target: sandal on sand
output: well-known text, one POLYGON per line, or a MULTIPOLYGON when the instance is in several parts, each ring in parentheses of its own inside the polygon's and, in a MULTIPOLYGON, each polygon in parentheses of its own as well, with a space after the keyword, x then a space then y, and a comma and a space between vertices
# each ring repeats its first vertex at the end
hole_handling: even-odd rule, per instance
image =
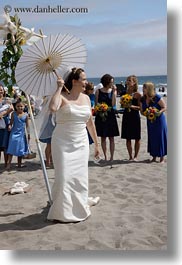
POLYGON ((88 197, 88 204, 90 207, 93 206, 97 205, 99 203, 100 199, 100 197, 94 197, 96 198, 92 197, 88 197))

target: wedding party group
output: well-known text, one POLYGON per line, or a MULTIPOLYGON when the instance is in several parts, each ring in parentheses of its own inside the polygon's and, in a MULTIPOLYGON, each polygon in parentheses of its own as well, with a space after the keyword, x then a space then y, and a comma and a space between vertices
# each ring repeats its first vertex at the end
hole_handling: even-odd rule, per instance
MULTIPOLYGON (((54 183, 52 187, 52 200, 47 219, 52 221, 56 220, 62 222, 75 222, 82 221, 88 218, 91 213, 90 208, 98 203, 100 199, 99 197, 89 197, 88 184, 88 171, 89 147, 92 143, 95 149, 94 154, 95 160, 101 163, 101 157, 104 163, 112 164, 114 160, 115 142, 114 138, 120 135, 117 120, 117 88, 114 83, 114 77, 109 74, 104 74, 100 79, 102 87, 94 91, 94 87, 93 83, 87 81, 86 72, 81 68, 72 68, 64 80, 58 76, 57 81, 57 88, 53 95, 48 97, 44 97, 42 110, 40 112, 44 114, 42 125, 39 133, 40 141, 46 144, 45 153, 47 169, 52 164, 55 174, 54 183), (107 137, 109 140, 109 147, 107 147, 107 137)), ((166 105, 162 97, 155 92, 155 85, 151 82, 146 82, 143 86, 143 96, 138 91, 138 81, 136 75, 129 75, 126 80, 126 93, 120 97, 120 105, 124 110, 122 115, 121 138, 126 140, 126 146, 130 162, 138 162, 138 155, 140 150, 141 134, 141 126, 140 115, 146 116, 148 141, 148 151, 152 158, 149 162, 153 163, 155 162, 164 163, 167 152, 167 123, 165 113, 166 109, 166 105)), ((10 100, 5 97, 5 91, 2 84, 0 87, 0 119, 1 123, 0 134, 0 149, 4 156, 4 163, 6 170, 10 170, 11 162, 13 156, 17 157, 18 167, 22 167, 22 158, 29 153, 30 125, 29 116, 25 110, 25 104, 20 100, 16 101, 14 108, 10 100)))

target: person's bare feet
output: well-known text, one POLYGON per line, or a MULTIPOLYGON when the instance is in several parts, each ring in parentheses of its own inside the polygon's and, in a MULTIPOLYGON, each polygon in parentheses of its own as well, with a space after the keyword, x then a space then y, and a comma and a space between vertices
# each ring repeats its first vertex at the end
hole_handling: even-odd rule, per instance
POLYGON ((5 168, 6 170, 10 170, 10 164, 7 164, 5 168))
POLYGON ((25 165, 20 164, 19 163, 18 168, 25 168, 27 166, 25 165))
POLYGON ((160 159, 160 163, 164 164, 162 163, 166 162, 164 161, 164 157, 161 157, 160 159))
POLYGON ((151 164, 153 162, 157 162, 156 159, 156 157, 153 157, 151 161, 150 159, 151 164))

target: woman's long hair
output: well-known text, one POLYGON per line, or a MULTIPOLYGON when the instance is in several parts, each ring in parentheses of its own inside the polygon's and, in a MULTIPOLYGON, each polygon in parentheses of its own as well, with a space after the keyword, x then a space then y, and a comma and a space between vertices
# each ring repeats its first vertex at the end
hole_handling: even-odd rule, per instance
MULTIPOLYGON (((156 96, 155 85, 151 82, 147 82, 143 84, 143 88, 147 89, 146 90, 147 97, 148 96, 152 99, 150 101, 151 103, 155 101, 155 94, 156 96)), ((146 99, 146 95, 142 96, 146 99)))
POLYGON ((133 88, 133 92, 137 92, 138 90, 138 80, 136 76, 135 75, 131 75, 127 77, 126 82, 128 79, 132 79, 135 83, 134 87, 133 88))

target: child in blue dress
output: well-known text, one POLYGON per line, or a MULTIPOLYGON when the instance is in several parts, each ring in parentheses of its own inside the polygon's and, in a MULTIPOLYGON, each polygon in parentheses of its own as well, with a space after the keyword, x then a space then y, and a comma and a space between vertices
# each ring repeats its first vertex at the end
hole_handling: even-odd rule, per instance
MULTIPOLYGON (((29 151, 28 148, 28 143, 26 135, 26 129, 28 133, 29 131, 29 121, 28 114, 24 113, 24 109, 25 105, 20 101, 17 101, 16 106, 16 111, 13 112, 11 116, 10 125, 9 123, 8 130, 10 131, 10 135, 9 140, 7 151, 8 156, 8 160, 6 169, 10 169, 11 162, 13 156, 17 156, 18 168, 22 168, 22 160, 23 156, 27 155, 29 151)), ((28 134, 28 141, 30 138, 30 134, 28 134)))

